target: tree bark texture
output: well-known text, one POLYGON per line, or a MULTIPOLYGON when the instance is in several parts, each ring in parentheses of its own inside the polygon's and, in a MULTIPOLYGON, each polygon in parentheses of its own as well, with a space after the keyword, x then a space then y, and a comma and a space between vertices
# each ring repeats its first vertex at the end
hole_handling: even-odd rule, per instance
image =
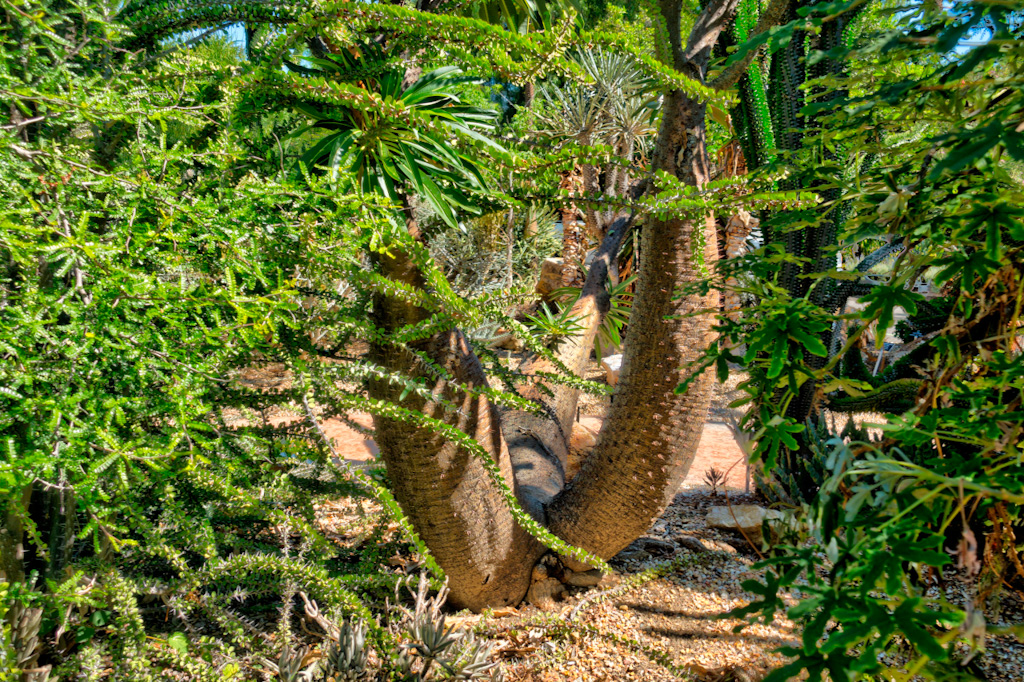
MULTIPOLYGON (((623 370, 611 412, 594 451, 572 483, 565 487, 564 474, 577 392, 558 384, 524 389, 523 395, 538 402, 545 416, 509 411, 500 418, 494 406, 471 388, 486 385, 483 369, 460 331, 449 330, 412 346, 445 369, 462 387, 432 375, 410 351, 380 343, 371 349, 382 366, 426 382, 436 399, 400 398, 401 388, 380 380, 370 384, 371 395, 446 421, 476 439, 495 460, 526 510, 563 539, 607 559, 643 533, 669 500, 691 464, 706 416, 711 376, 700 376, 685 395, 675 395, 675 388, 687 375, 686 364, 697 359, 711 341, 711 315, 687 317, 687 313, 717 309, 717 295, 700 298, 676 295, 678 287, 706 275, 718 256, 711 216, 682 219, 649 218, 644 229, 645 256, 641 265, 623 370), (458 410, 444 410, 444 404, 457 404, 458 410)), ((390 418, 375 417, 377 439, 397 500, 448 576, 453 603, 474 609, 518 603, 527 592, 533 567, 544 548, 520 528, 479 461, 437 433, 390 418)), ((697 187, 708 181, 704 103, 675 90, 665 94, 664 114, 654 157, 654 167, 697 187)), ((581 374, 608 303, 604 285, 629 221, 619 215, 603 242, 577 305, 582 331, 557 351, 562 363, 581 374)), ((661 0, 675 69, 703 82, 711 49, 738 0, 712 1, 701 14, 684 49, 680 33, 681 0, 661 0)), ((377 326, 388 331, 425 319, 426 312, 382 295, 374 306, 377 326)), ((421 288, 424 280, 409 259, 398 253, 378 258, 382 275, 421 288)), ((527 362, 526 371, 549 369, 544 361, 527 362)), ((409 220, 409 233, 418 236, 417 226, 409 220)))
MULTIPOLYGON (((718 309, 717 293, 701 299, 677 295, 677 287, 704 277, 718 258, 716 232, 711 215, 700 219, 650 219, 644 229, 645 257, 640 269, 621 375, 610 414, 600 433, 597 446, 577 476, 548 509, 549 528, 567 542, 585 547, 602 558, 609 558, 645 532, 654 518, 665 508, 692 464, 706 417, 713 377, 706 374, 696 379, 684 395, 676 395, 675 388, 689 375, 687 364, 698 359, 713 339, 711 315, 687 316, 701 309, 718 309)), ((665 95, 662 120, 653 160, 655 169, 670 173, 690 185, 701 186, 710 179, 705 134, 706 104, 675 89, 665 95)), ((662 0, 659 7, 666 22, 674 68, 703 82, 712 46, 735 9, 735 0, 709 4, 698 19, 684 51, 681 46, 679 1, 662 0)))
MULTIPOLYGON (((489 606, 517 605, 529 587, 530 569, 544 548, 516 522, 502 496, 479 459, 440 434, 429 429, 390 418, 374 416, 376 439, 397 501, 448 577, 452 604, 478 611, 489 606)), ((401 401, 402 388, 382 379, 370 383, 369 395, 440 420, 474 437, 499 465, 502 476, 514 486, 511 460, 501 431, 497 411, 485 396, 469 392, 447 380, 434 377, 411 351, 390 345, 373 344, 370 354, 378 364, 430 385, 437 400, 408 397, 401 401), (445 409, 453 403, 458 410, 445 409)), ((411 345, 446 370, 456 382, 471 389, 486 386, 486 374, 462 333, 453 329, 411 345)), ((423 311, 382 296, 375 304, 378 326, 389 331, 420 320, 423 311)), ((422 277, 403 253, 380 257, 381 274, 398 281, 423 287, 422 277)))

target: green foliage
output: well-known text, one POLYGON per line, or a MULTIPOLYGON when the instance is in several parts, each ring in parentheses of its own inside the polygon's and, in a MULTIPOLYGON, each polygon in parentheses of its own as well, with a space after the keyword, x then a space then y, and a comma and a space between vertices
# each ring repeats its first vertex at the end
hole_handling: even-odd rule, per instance
POLYGON ((539 342, 550 347, 557 347, 560 341, 575 335, 581 330, 582 326, 577 318, 572 315, 571 307, 567 306, 561 309, 553 308, 544 302, 538 311, 527 318, 532 332, 539 342))
MULTIPOLYGON (((208 102, 209 89, 232 87, 220 72, 209 73, 204 54, 151 64, 119 52, 117 28, 90 8, 28 16, 5 4, 7 15, 21 17, 0 46, 3 91, 19 111, 0 139, 0 173, 4 177, 0 214, 0 336, 2 401, 0 487, 6 536, 26 545, 24 563, 4 551, 2 571, 32 602, 30 610, 4 597, 4 608, 36 616, 13 641, 17 660, 61 665, 60 673, 93 675, 110 665, 116 678, 142 680, 173 669, 196 679, 222 679, 245 668, 247 678, 269 647, 248 619, 275 601, 281 605, 278 628, 287 642, 292 629, 292 603, 299 593, 312 595, 322 606, 364 621, 378 644, 390 640, 367 608, 380 589, 389 590, 402 576, 381 574, 377 564, 360 576, 330 562, 337 551, 319 529, 314 507, 338 494, 375 497, 400 520, 425 565, 440 573, 386 489, 362 473, 339 471, 310 410, 344 377, 358 377, 365 366, 320 363, 317 354, 346 345, 356 332, 372 333, 365 324, 366 296, 331 296, 336 280, 359 276, 365 246, 387 240, 396 223, 390 209, 367 198, 335 194, 324 182, 255 176, 264 159, 251 159, 240 143, 246 129, 225 127, 211 135, 194 135, 222 117, 223 102, 208 102), (286 362, 296 380, 292 388, 268 393, 245 383, 245 371, 275 361, 286 362), (275 428, 264 422, 269 410, 299 403, 307 408, 298 421, 275 428), (162 603, 157 621, 144 617, 138 600, 162 603), (74 28, 90 36, 84 43, 60 38, 74 28), (207 623, 212 637, 201 641, 193 623, 207 623)), ((13 639, 4 635, 5 656, 13 639)))
MULTIPOLYGON (((371 106, 321 108, 307 102, 299 102, 295 108, 316 122, 294 134, 314 128, 330 131, 308 149, 301 160, 308 165, 321 164, 330 169, 331 179, 337 180, 341 166, 347 171, 344 177, 364 192, 377 191, 398 204, 412 191, 424 198, 449 226, 456 226, 455 207, 478 213, 477 203, 466 194, 485 190, 485 182, 477 159, 455 150, 447 140, 455 133, 492 146, 499 152, 505 151, 477 131, 492 129, 495 112, 463 105, 451 91, 460 72, 456 67, 443 67, 426 74, 408 88, 403 89, 404 70, 392 67, 361 87, 374 90, 371 106)), ((310 60, 325 78, 351 78, 355 69, 372 70, 387 58, 372 44, 360 46, 361 58, 349 55, 310 60)), ((307 78, 316 77, 307 68, 307 78)))
POLYGON ((435 231, 429 238, 430 253, 454 289, 462 295, 471 297, 502 292, 511 295, 510 286, 514 289, 524 288, 524 295, 532 291, 538 278, 541 261, 556 254, 562 245, 555 231, 554 214, 535 204, 523 210, 501 211, 463 220, 457 227, 435 231))
MULTIPOLYGON (((348 353, 354 343, 371 341, 401 348, 451 326, 473 329, 495 319, 527 338, 533 351, 553 356, 506 316, 516 297, 505 291, 467 300, 454 291, 424 245, 411 238, 395 205, 416 194, 456 230, 456 209, 468 214, 521 205, 488 189, 513 158, 484 135, 494 113, 461 104, 457 91, 477 86, 446 65, 402 90, 403 71, 361 36, 340 33, 291 7, 129 4, 121 14, 135 30, 131 36, 100 6, 46 5, 30 16, 13 0, 2 7, 16 21, 2 32, 0 90, 16 112, 0 133, 0 410, 0 513, 7 537, 25 546, 24 562, 3 546, 3 580, 17 587, 3 606, 29 615, 22 636, 6 632, 0 652, 69 675, 95 676, 107 668, 116 679, 154 679, 173 672, 196 679, 253 678, 269 660, 294 669, 298 599, 312 598, 327 612, 361 623, 377 652, 396 651, 393 634, 378 623, 383 598, 404 576, 372 559, 348 561, 322 531, 316 510, 326 499, 372 497, 399 525, 417 561, 438 580, 442 574, 384 484, 365 473, 341 466, 318 422, 360 410, 438 430, 480 460, 521 524, 558 552, 601 567, 601 561, 563 543, 523 512, 495 463, 475 439, 436 418, 366 397, 369 378, 394 383, 407 395, 430 396, 429 380, 447 372, 422 357, 428 378, 415 382, 348 353), (240 18, 279 26, 256 41, 260 59, 246 64, 215 40, 190 45, 173 40, 175 31, 240 18), (374 294, 419 303, 431 317, 387 335, 369 320, 374 294), (423 289, 391 281, 366 263, 392 249, 406 250, 426 277, 423 289), (323 59, 307 52, 319 31, 356 51, 323 59), (287 368, 288 383, 268 390, 248 378, 277 363, 287 368), (269 612, 277 634, 273 642, 252 620, 269 612), (310 119, 314 127, 286 137, 310 119)), ((485 652, 453 642, 447 633, 431 645, 451 669, 486 672, 485 652)), ((386 7, 346 28, 372 30, 408 22, 413 10, 386 7)), ((464 30, 490 40, 497 30, 457 17, 443 17, 431 31, 464 30)), ((548 35, 511 42, 544 57, 523 67, 539 69, 552 52, 548 35)), ((536 409, 516 393, 478 389, 497 404, 536 409)), ((536 268, 536 255, 525 247, 515 253, 521 271, 536 268)), ((453 61, 493 67, 453 46, 453 61)), ((382 675, 404 670, 398 656, 384 659, 382 675)), ((530 212, 520 211, 516 229, 525 230, 530 212)), ((548 375, 530 380, 585 382, 548 375)), ((543 235, 530 247, 544 254, 543 235)), ((343 6, 331 21, 353 15, 343 6)))
POLYGON ((1024 51, 1019 19, 1004 4, 984 2, 960 3, 948 14, 923 8, 859 30, 855 39, 826 43, 830 23, 858 8, 852 3, 799 9, 797 19, 766 37, 775 59, 784 59, 787 41, 820 30, 820 44, 809 39, 807 101, 801 110, 803 140, 778 161, 790 170, 785 183, 820 193, 821 210, 780 211, 768 217, 765 247, 740 261, 724 265, 724 274, 746 273, 743 289, 757 304, 719 322, 730 349, 746 344, 746 353, 714 348, 702 362, 727 373, 731 362, 748 369, 746 425, 756 438, 756 456, 784 482, 800 473, 802 482, 785 486, 803 494, 806 529, 769 551, 766 582, 744 584, 758 599, 735 614, 770 619, 782 611, 802 629, 802 646, 783 650, 795 660, 768 676, 774 682, 806 672, 810 678, 965 679, 970 656, 957 661, 954 644, 964 641, 973 652, 983 648, 987 626, 982 607, 1003 581, 1016 579, 1007 570, 1020 549, 1007 535, 1020 524, 1018 506, 1024 483, 1020 460, 1022 367, 1020 349, 1020 303, 1024 285, 1018 217, 1023 188, 1005 169, 1022 154, 1003 132, 1020 124, 1024 101, 1016 84, 1024 51), (898 308, 910 317, 896 329, 908 342, 921 335, 920 346, 884 376, 871 377, 860 354, 861 339, 872 330, 879 349, 898 308), (829 435, 822 414, 826 411, 873 409, 886 414, 879 439, 854 428, 829 435), (953 605, 926 588, 931 577, 955 570, 974 592, 966 605, 953 605), (949 297, 931 303, 910 288, 927 271, 949 297), (786 607, 779 594, 794 587, 802 592, 798 605, 786 607), (863 276, 894 253, 892 264, 880 279, 863 276), (823 238, 814 252, 804 249, 812 236, 834 232, 835 246, 823 238), (850 253, 871 244, 884 245, 859 262, 850 253), (957 46, 962 37, 987 32, 981 43, 957 46), (855 267, 835 269, 837 250, 855 267), (810 67, 830 62, 839 66, 815 73, 810 67), (795 417, 802 410, 815 417, 804 423, 795 417), (848 296, 863 304, 848 313, 848 296))
MULTIPOLYGON (((601 361, 601 348, 621 347, 623 342, 622 338, 629 321, 634 294, 631 290, 636 280, 635 274, 615 284, 610 283, 605 284, 608 296, 608 309, 598 330, 598 343, 594 345, 598 361, 601 361)), ((565 302, 566 310, 570 309, 582 292, 577 288, 568 287, 559 289, 553 292, 553 296, 561 299, 565 302)))

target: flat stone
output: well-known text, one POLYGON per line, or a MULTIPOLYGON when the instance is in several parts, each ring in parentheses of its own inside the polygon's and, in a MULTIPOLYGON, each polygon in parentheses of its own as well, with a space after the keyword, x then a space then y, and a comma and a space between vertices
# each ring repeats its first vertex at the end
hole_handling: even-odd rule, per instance
POLYGON ((606 370, 606 380, 609 386, 614 386, 617 384, 622 364, 623 356, 620 354, 604 357, 600 365, 606 370))
POLYGON ((785 516, 780 512, 763 508, 756 505, 735 505, 733 506, 717 506, 710 509, 707 515, 706 522, 708 527, 740 532, 748 537, 753 541, 760 541, 762 537, 762 524, 764 520, 782 520, 785 516))

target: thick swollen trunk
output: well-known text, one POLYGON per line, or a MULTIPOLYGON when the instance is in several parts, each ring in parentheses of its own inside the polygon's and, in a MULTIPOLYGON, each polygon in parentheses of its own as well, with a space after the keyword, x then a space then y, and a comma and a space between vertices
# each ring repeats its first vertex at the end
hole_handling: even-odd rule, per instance
MULTIPOLYGON (((478 611, 483 608, 519 604, 528 589, 532 565, 544 550, 516 521, 484 467, 483 462, 439 433, 414 425, 379 416, 374 419, 377 440, 396 499, 448 577, 452 603, 478 611)), ((432 381, 433 393, 458 407, 451 411, 440 401, 398 400, 403 387, 380 381, 370 387, 373 397, 390 401, 440 420, 474 437, 497 463, 504 480, 513 481, 511 461, 500 430, 497 412, 485 397, 453 386, 445 379, 432 381)), ((443 367, 460 384, 474 389, 486 384, 485 373, 460 332, 453 330, 436 335, 417 348, 443 367)), ((388 367, 412 367, 417 363, 408 351, 386 347, 374 348, 377 359, 388 367)))
POLYGON ((20 503, 22 510, 27 509, 31 499, 32 485, 24 487, 20 501, 17 495, 12 495, 0 509, 0 557, 0 581, 14 584, 23 582, 26 576, 25 563, 24 532, 24 525, 23 518, 17 507, 20 503))
MULTIPOLYGON (((564 540, 608 558, 645 531, 690 467, 706 414, 711 377, 699 377, 685 395, 675 395, 675 387, 687 376, 686 364, 698 358, 710 341, 710 316, 686 317, 700 308, 716 309, 713 298, 676 297, 677 288, 702 276, 717 257, 713 226, 709 216, 682 220, 649 219, 644 231, 645 251, 631 323, 630 340, 614 405, 595 451, 570 485, 563 489, 566 448, 576 399, 575 391, 550 384, 551 394, 531 394, 547 413, 544 419, 508 411, 499 429, 497 410, 473 388, 485 386, 485 374, 461 333, 449 329, 413 346, 443 368, 450 379, 436 377, 407 349, 377 343, 372 350, 376 360, 391 371, 420 379, 432 388, 433 399, 400 396, 402 388, 381 380, 370 384, 371 395, 438 418, 472 436, 490 454, 524 506, 564 540)), ((375 420, 378 441, 397 499, 449 578, 453 603, 475 609, 519 602, 528 590, 532 568, 544 549, 517 524, 480 461, 435 432, 380 415, 375 420)), ((703 103, 672 90, 666 95, 664 116, 655 155, 655 167, 695 186, 708 181, 703 103)), ((561 361, 579 375, 587 359, 605 307, 604 282, 629 222, 620 217, 603 243, 577 306, 584 332, 558 350, 561 361)), ((702 81, 711 49, 738 0, 712 0, 698 19, 685 51, 678 31, 682 0, 661 0, 676 70, 702 81)), ((374 306, 377 325, 387 331, 425 320, 426 311, 382 295, 374 306)), ((410 259, 400 253, 379 258, 380 271, 388 278, 421 288, 426 284, 410 259)), ((549 369, 536 360, 525 367, 529 372, 549 369)), ((419 236, 415 223, 408 220, 409 234, 419 236)))
MULTIPOLYGON (((718 258, 714 227, 708 220, 652 220, 644 228, 645 243, 649 245, 638 279, 623 366, 611 410, 595 449, 571 484, 548 510, 549 529, 567 542, 585 547, 603 558, 609 558, 646 531, 653 519, 661 512, 690 468, 706 417, 712 376, 700 376, 682 396, 674 390, 688 375, 687 364, 698 359, 713 340, 711 315, 686 316, 700 309, 717 310, 716 295, 700 298, 677 295, 677 288, 702 277, 718 258)), ((691 132, 700 128, 703 107, 695 101, 679 102, 679 96, 666 100, 666 106, 677 105, 691 132)), ((699 141, 694 156, 703 156, 703 139, 699 141)))
MULTIPOLYGON (((622 370, 612 408, 594 450, 572 482, 548 507, 548 528, 568 542, 608 559, 645 531, 670 500, 692 463, 707 413, 712 377, 704 374, 693 381, 685 394, 677 395, 674 390, 689 375, 688 364, 698 359, 712 341, 712 315, 688 315, 702 309, 713 311, 719 306, 716 293, 702 298, 678 294, 677 289, 705 276, 718 258, 716 234, 711 216, 683 220, 650 218, 644 229, 645 256, 639 275, 622 370)), ((667 93, 654 159, 655 169, 669 173, 692 185, 701 186, 709 180, 705 133, 705 104, 676 90, 667 93)), ((703 80, 710 50, 735 5, 727 1, 706 10, 699 18, 685 50, 674 50, 675 69, 703 80)), ((662 0, 671 45, 679 45, 679 7, 677 2, 662 0)))
MULTIPOLYGON (((501 494, 484 467, 483 461, 432 430, 375 414, 375 436, 397 501, 447 576, 453 604, 478 611, 487 607, 519 604, 528 589, 532 567, 544 548, 516 522, 501 494)), ((370 396, 443 421, 473 437, 496 462, 504 479, 514 485, 511 463, 495 407, 484 396, 472 391, 487 385, 486 374, 461 332, 451 329, 410 345, 444 369, 453 381, 436 377, 410 349, 379 343, 371 345, 371 357, 382 366, 432 387, 433 401, 413 396, 402 398, 404 387, 382 379, 369 384, 370 396)), ((393 297, 379 296, 373 310, 379 328, 389 331, 425 320, 426 311, 393 297)), ((378 257, 381 275, 421 289, 426 285, 420 272, 408 256, 394 248, 395 254, 378 257)), ((406 227, 412 236, 419 237, 419 228, 409 216, 406 227)))

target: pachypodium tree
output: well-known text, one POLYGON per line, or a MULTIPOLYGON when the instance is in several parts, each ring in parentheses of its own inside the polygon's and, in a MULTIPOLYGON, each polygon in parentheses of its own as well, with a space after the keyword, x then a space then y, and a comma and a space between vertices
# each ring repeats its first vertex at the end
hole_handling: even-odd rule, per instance
MULTIPOLYGON (((552 13, 543 31, 520 33, 439 9, 437 4, 131 2, 120 8, 51 6, 39 17, 8 1, 1 87, 14 106, 3 130, 3 323, 4 491, 3 581, 14 585, 20 668, 34 666, 43 607, 36 585, 60 605, 51 658, 81 642, 84 668, 114 659, 126 678, 146 679, 154 662, 200 678, 214 676, 181 639, 163 631, 155 648, 138 597, 157 597, 189 633, 196 612, 216 623, 231 646, 293 664, 253 639, 234 602, 280 595, 279 641, 290 642, 293 608, 300 593, 339 614, 366 620, 378 650, 390 650, 389 632, 374 625, 355 589, 393 588, 394 576, 339 575, 305 559, 333 553, 314 523, 314 502, 361 485, 395 514, 428 568, 448 578, 452 603, 475 609, 520 603, 530 588, 536 562, 549 550, 562 557, 557 577, 598 566, 647 529, 690 466, 705 417, 710 377, 699 376, 685 395, 674 390, 711 339, 709 318, 691 314, 715 307, 714 294, 677 296, 678 287, 702 279, 716 258, 710 212, 735 208, 730 184, 711 185, 704 132, 707 103, 729 97, 704 83, 713 47, 735 12, 735 0, 708 2, 684 36, 680 0, 658 5, 660 56, 634 55, 663 98, 649 176, 634 195, 607 197, 625 206, 610 223, 577 306, 580 332, 553 351, 525 338, 534 353, 511 392, 493 389, 491 378, 515 380, 460 331, 496 317, 515 329, 500 295, 468 301, 456 295, 429 256, 414 205, 429 204, 445 222, 456 223, 460 213, 514 205, 516 198, 489 191, 489 176, 577 164, 576 150, 528 163, 486 137, 492 117, 459 101, 470 75, 523 83, 547 76, 586 78, 579 66, 562 58, 576 35, 571 13, 552 13), (582 373, 605 307, 605 279, 626 230, 641 222, 649 245, 638 278, 631 340, 612 412, 595 451, 572 481, 566 479, 568 444, 582 373), (318 420, 371 411, 390 488, 356 472, 339 475, 318 420), (249 58, 187 49, 211 30, 243 22, 249 58), (289 365, 294 383, 279 392, 254 390, 240 382, 242 369, 275 360, 289 365), (282 405, 302 411, 296 423, 266 424, 266 409, 282 405), (370 357, 353 360, 347 351, 355 338, 369 342, 370 357), (118 637, 89 639, 103 626, 118 637), (90 626, 81 614, 103 609, 90 626), (274 141, 258 151, 252 139, 274 141)), ((201 653, 220 667, 226 649, 200 642, 201 653)))
MULTIPOLYGON (((628 198, 613 162, 603 170, 613 176, 605 199, 622 205, 603 221, 603 240, 575 310, 580 332, 552 353, 532 343, 536 356, 521 369, 530 380, 506 396, 492 390, 480 353, 459 329, 479 318, 481 304, 495 311, 500 301, 464 302, 453 294, 422 246, 423 231, 406 199, 415 194, 439 208, 446 220, 455 220, 454 208, 487 201, 477 168, 488 166, 516 170, 516 158, 486 141, 453 96, 436 91, 438 71, 414 79, 422 66, 446 60, 474 72, 520 82, 544 73, 579 79, 582 69, 558 58, 570 42, 570 21, 525 36, 428 8, 329 2, 307 9, 240 3, 224 6, 133 3, 124 13, 141 39, 219 21, 257 20, 273 27, 259 51, 259 66, 239 86, 246 111, 289 104, 329 132, 314 142, 306 158, 339 174, 355 172, 364 191, 378 189, 404 207, 401 226, 374 240, 372 271, 352 274, 374 292, 368 333, 374 367, 359 405, 374 413, 375 434, 396 499, 450 582, 452 602, 473 609, 519 603, 530 587, 534 564, 550 548, 563 557, 565 573, 598 566, 645 531, 673 494, 692 461, 706 413, 710 377, 696 377, 685 394, 674 390, 711 339, 709 318, 693 314, 715 306, 715 294, 677 296, 677 287, 700 280, 718 257, 710 211, 730 207, 730 187, 711 187, 705 137, 707 103, 727 101, 728 95, 705 84, 713 47, 736 13, 734 0, 710 2, 700 11, 688 36, 682 32, 682 1, 659 3, 659 58, 637 54, 635 64, 661 93, 662 112, 648 176, 628 198), (566 480, 568 444, 582 373, 606 304, 605 281, 621 240, 633 222, 642 222, 647 250, 639 272, 629 345, 612 409, 596 448, 573 481, 566 480)), ((337 412, 348 406, 326 386, 320 400, 337 412)), ((631 147, 635 130, 623 130, 618 139, 631 147)))
MULTIPOLYGON (((563 257, 566 267, 575 272, 562 275, 565 282, 582 281, 582 265, 591 240, 601 242, 616 219, 621 216, 624 202, 628 202, 643 179, 636 171, 638 146, 656 132, 657 97, 642 67, 629 54, 596 49, 580 52, 572 57, 583 69, 590 82, 582 83, 571 81, 562 85, 550 84, 541 90, 546 108, 533 111, 543 125, 538 136, 557 145, 573 145, 591 154, 579 167, 584 198, 601 199, 604 205, 600 206, 594 201, 584 202, 584 230, 563 226, 563 257), (606 150, 606 164, 596 162, 603 146, 606 150)), ((617 262, 613 261, 612 280, 617 280, 617 262)))

